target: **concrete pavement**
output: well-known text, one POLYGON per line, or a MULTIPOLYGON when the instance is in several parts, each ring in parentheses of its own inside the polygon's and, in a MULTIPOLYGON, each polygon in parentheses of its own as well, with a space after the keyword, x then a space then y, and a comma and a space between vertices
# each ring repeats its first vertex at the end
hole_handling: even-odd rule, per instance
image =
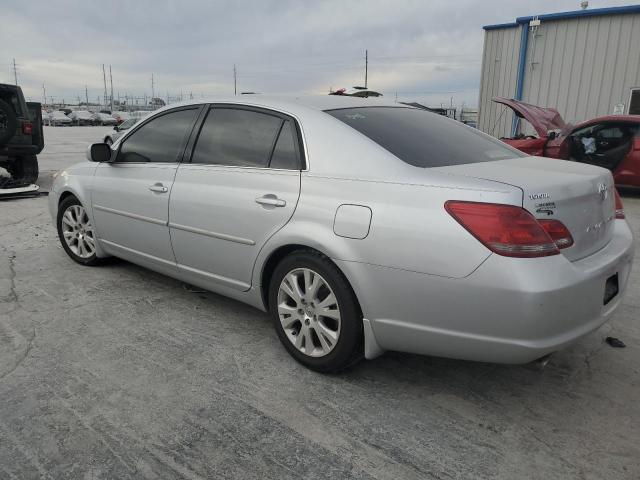
MULTIPOLYGON (((119 260, 94 269, 72 263, 61 248, 46 208, 46 197, 0 202, 0 479, 191 479, 218 478, 267 479, 406 479, 495 478, 632 479, 640 477, 640 322, 640 275, 636 264, 625 301, 610 323, 570 348, 555 355, 544 371, 518 366, 494 365, 391 353, 333 377, 310 372, 293 361, 282 348, 266 315, 242 304, 214 294, 189 291, 179 282, 119 260), (609 334, 621 338, 628 347, 614 350, 602 341, 609 334)), ((96 128, 46 128, 47 146, 40 160, 44 177, 82 157, 86 143, 100 138, 96 128)), ((640 196, 629 194, 623 199, 636 239, 640 237, 640 196)))

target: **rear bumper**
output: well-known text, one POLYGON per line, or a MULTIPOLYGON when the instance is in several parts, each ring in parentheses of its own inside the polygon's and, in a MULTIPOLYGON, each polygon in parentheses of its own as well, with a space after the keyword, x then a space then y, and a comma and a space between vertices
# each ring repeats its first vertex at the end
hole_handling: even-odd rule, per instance
POLYGON ((609 319, 620 303, 626 287, 633 259, 633 238, 626 221, 615 221, 613 239, 601 251, 575 262, 570 262, 563 255, 533 259, 517 259, 491 255, 473 274, 461 279, 453 279, 358 263, 337 261, 353 285, 365 316, 370 323, 374 342, 382 349, 497 363, 526 363, 561 349, 596 329, 609 319), (617 272, 619 292, 607 305, 603 304, 605 281, 617 272))
POLYGON ((19 144, 8 144, 0 147, 0 156, 5 156, 10 157, 24 155, 35 155, 39 153, 39 149, 37 145, 27 144, 23 145, 19 144))

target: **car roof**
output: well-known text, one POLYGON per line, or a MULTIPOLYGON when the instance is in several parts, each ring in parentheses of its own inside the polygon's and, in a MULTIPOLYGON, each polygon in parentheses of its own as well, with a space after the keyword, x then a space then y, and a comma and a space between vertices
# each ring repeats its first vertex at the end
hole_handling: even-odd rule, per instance
POLYGON ((373 107, 371 106, 388 107, 413 108, 408 106, 377 98, 364 98, 334 95, 272 95, 253 94, 249 95, 225 96, 214 96, 171 104, 153 113, 181 106, 198 105, 205 103, 224 103, 254 106, 295 113, 301 113, 306 109, 321 111, 344 108, 373 107))
POLYGON ((585 121, 576 124, 574 128, 581 127, 603 122, 615 122, 636 123, 640 123, 640 115, 608 115, 604 116, 598 117, 585 121))

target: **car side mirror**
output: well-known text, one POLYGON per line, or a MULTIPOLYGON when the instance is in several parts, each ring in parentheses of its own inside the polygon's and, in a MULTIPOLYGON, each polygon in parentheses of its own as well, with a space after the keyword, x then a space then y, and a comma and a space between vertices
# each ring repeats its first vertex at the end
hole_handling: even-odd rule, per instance
POLYGON ((118 131, 119 131, 119 129, 118 125, 117 125, 113 127, 113 130, 118 131))
POLYGON ((109 145, 105 143, 94 143, 89 146, 87 152, 87 160, 94 162, 107 162, 111 159, 111 155, 112 151, 109 145))

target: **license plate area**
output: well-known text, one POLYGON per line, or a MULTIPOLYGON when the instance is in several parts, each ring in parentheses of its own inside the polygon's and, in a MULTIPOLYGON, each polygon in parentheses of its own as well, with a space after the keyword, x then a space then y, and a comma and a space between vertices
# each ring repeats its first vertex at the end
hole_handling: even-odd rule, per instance
POLYGON ((606 305, 618 294, 619 290, 618 277, 617 273, 607 278, 605 285, 604 293, 603 304, 606 305))

